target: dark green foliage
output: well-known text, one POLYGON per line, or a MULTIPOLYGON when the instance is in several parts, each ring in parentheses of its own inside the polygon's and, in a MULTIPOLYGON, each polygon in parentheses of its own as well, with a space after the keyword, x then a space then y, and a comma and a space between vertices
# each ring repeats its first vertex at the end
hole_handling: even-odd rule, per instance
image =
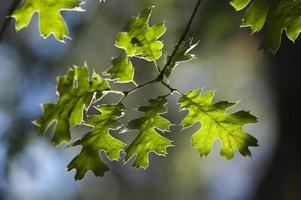
POLYGON ((283 32, 285 31, 288 38, 292 41, 296 41, 301 31, 301 0, 241 0, 232 0, 231 3, 237 10, 243 9, 249 5, 244 18, 243 21, 242 27, 251 27, 252 33, 260 31, 265 25, 265 31, 264 38, 261 44, 261 48, 265 50, 270 50, 275 54, 280 47, 281 43, 281 37, 283 32))

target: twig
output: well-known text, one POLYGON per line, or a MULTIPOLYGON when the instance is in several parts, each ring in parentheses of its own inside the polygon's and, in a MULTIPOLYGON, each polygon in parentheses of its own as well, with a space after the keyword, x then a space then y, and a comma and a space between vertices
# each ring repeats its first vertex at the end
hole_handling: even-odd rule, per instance
POLYGON ((0 31, 0 43, 2 42, 5 32, 10 23, 11 19, 11 15, 12 15, 15 9, 16 9, 20 2, 20 0, 14 0, 11 5, 8 11, 8 13, 5 20, 2 25, 0 31))
POLYGON ((163 80, 164 74, 167 68, 171 63, 173 58, 178 50, 180 46, 185 39, 187 35, 188 34, 191 27, 193 21, 196 15, 202 1, 203 0, 198 0, 198 1, 195 7, 187 25, 177 44, 174 49, 174 50, 168 60, 161 72, 157 79, 161 80, 159 81, 163 80))
POLYGON ((156 80, 158 79, 154 79, 154 80, 147 82, 132 89, 128 91, 123 92, 124 96, 120 99, 119 103, 120 103, 129 95, 144 87, 148 86, 158 81, 156 80))

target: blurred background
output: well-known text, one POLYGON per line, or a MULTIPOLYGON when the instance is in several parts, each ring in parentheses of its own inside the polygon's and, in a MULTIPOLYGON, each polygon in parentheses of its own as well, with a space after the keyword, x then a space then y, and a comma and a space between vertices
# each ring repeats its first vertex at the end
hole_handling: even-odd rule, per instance
MULTIPOLYGON (((196 150, 191 148, 190 138, 193 131, 199 128, 198 124, 182 132, 178 126, 174 126, 167 137, 173 140, 175 147, 168 149, 169 156, 165 158, 150 154, 150 167, 146 170, 130 168, 131 162, 123 166, 122 162, 110 162, 101 154, 112 170, 103 177, 97 179, 90 171, 82 181, 74 181, 75 170, 68 173, 66 166, 79 151, 79 148, 53 147, 50 141, 51 133, 44 137, 39 136, 31 121, 42 114, 40 104, 44 102, 54 102, 56 98, 55 89, 56 77, 64 74, 73 65, 81 66, 86 61, 90 67, 100 73, 109 67, 113 56, 117 56, 121 51, 113 46, 116 35, 130 18, 149 5, 156 5, 150 23, 166 21, 167 31, 163 38, 166 52, 171 52, 191 14, 195 1, 167 0, 110 0, 101 3, 95 0, 87 0, 83 7, 88 12, 63 12, 69 28, 72 40, 66 40, 65 44, 57 42, 52 36, 45 40, 39 36, 37 14, 29 27, 16 34, 13 20, 9 26, 0 45, 0 199, 11 200, 94 200, 98 199, 113 200, 154 199, 195 200, 237 200, 266 199, 301 200, 301 171, 300 163, 301 133, 299 128, 301 108, 299 56, 301 47, 300 41, 293 44, 283 37, 283 46, 275 56, 258 51, 261 34, 250 36, 250 30, 239 29, 243 13, 235 12, 226 0, 222 1, 218 0, 204 1, 189 35, 200 45, 193 51, 198 59, 186 64, 178 66, 171 77, 171 85, 184 92, 197 88, 208 90, 217 90, 215 101, 223 100, 240 101, 239 105, 231 111, 240 109, 249 110, 260 119, 256 125, 249 125, 244 128, 259 140, 260 147, 250 149, 253 154, 252 158, 244 158, 238 152, 233 160, 227 161, 219 156, 220 143, 216 142, 212 151, 207 158, 200 158, 196 150)), ((127 98, 129 115, 123 120, 127 121, 139 115, 132 108, 147 104, 147 100, 169 92, 163 87, 154 84, 127 98)), ((133 60, 136 71, 136 83, 143 83, 156 77, 156 70, 152 65, 138 60, 133 60)), ((175 124, 179 124, 186 114, 179 112, 176 102, 179 96, 175 94, 169 97, 168 114, 164 115, 175 124)), ((10 2, 2 0, 0 4, 0 19, 3 24, 10 2)), ((138 133, 130 132, 131 137, 121 136, 123 141, 131 141, 138 133)), ((71 129, 74 135, 82 134, 84 128, 78 127, 71 129)), ((112 101, 118 97, 109 97, 104 101, 112 101)))

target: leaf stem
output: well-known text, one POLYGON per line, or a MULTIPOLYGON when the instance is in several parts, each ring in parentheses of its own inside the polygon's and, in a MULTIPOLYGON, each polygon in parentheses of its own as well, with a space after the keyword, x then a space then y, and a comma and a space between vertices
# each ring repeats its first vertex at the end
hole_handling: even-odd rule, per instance
POLYGON ((131 82, 136 88, 138 85, 133 79, 131 82))
POLYGON ((161 73, 160 67, 158 65, 156 61, 157 60, 153 61, 154 64, 158 72, 161 73))

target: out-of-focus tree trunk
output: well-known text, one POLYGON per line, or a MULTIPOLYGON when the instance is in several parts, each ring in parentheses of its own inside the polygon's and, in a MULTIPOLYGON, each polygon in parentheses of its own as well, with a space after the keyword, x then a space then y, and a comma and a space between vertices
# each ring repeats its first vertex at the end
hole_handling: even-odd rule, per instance
POLYGON ((266 175, 258 186, 258 190, 253 198, 255 200, 301 200, 301 61, 301 44, 300 40, 294 44, 286 39, 285 39, 280 50, 277 52, 276 56, 271 58, 272 62, 271 67, 268 71, 276 99, 276 103, 278 114, 279 139, 271 162, 266 175))

